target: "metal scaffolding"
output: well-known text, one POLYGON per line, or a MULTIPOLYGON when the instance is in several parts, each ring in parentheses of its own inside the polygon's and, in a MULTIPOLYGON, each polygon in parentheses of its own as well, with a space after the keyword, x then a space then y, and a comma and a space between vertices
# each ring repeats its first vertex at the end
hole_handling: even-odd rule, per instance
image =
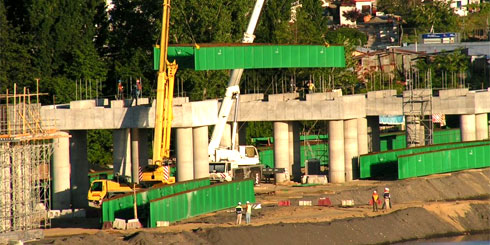
POLYGON ((28 230, 50 226, 50 220, 48 214, 50 207, 50 163, 53 147, 52 140, 56 131, 49 123, 41 120, 39 98, 39 93, 31 94, 25 87, 22 93, 18 94, 15 84, 13 93, 0 94, 0 233, 23 230, 28 230), (36 97, 36 103, 31 104, 31 98, 36 97))
POLYGON ((406 73, 408 90, 403 92, 403 114, 405 118, 406 128, 406 135, 407 147, 413 147, 433 144, 432 98, 432 88, 430 79, 431 75, 429 70, 424 83, 420 83, 419 75, 417 69, 406 73))

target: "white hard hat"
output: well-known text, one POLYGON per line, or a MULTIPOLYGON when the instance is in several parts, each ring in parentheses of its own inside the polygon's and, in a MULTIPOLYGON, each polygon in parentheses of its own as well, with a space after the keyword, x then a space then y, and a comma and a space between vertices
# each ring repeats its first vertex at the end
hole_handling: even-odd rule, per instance
POLYGON ((241 202, 238 202, 238 205, 241 205, 241 202))
POLYGON ((373 193, 377 193, 376 189, 374 192, 373 190, 373 193))
POLYGON ((389 189, 390 188, 386 188, 384 189, 388 191, 389 189))
POLYGON ((245 202, 248 204, 251 202, 247 201, 245 202))

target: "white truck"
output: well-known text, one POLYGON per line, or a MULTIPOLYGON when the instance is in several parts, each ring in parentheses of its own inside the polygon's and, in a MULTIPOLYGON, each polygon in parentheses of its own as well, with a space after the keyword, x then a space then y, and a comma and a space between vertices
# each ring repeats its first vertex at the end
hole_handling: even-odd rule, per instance
MULTIPOLYGON (((261 178, 261 168, 258 151, 254 146, 236 146, 235 141, 237 129, 237 119, 239 96, 240 91, 239 84, 241 77, 243 73, 243 69, 232 70, 227 89, 220 108, 218 116, 218 120, 214 128, 208 149, 210 165, 210 179, 216 181, 230 181, 234 179, 253 178, 261 178), (235 117, 232 130, 232 144, 231 148, 220 148, 220 143, 234 100, 236 101, 235 112, 235 117)), ((253 43, 255 36, 253 35, 264 1, 265 0, 257 0, 248 26, 241 43, 253 43)))

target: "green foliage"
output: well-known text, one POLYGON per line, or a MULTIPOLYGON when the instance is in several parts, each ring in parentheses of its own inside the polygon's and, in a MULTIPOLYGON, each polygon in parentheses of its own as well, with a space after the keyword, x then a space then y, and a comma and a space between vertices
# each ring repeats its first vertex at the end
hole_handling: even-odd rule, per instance
POLYGON ((457 16, 450 7, 449 4, 441 1, 432 2, 416 5, 414 10, 408 20, 412 22, 415 26, 423 32, 429 32, 431 29, 435 32, 439 32, 458 31, 458 18, 457 16))
POLYGON ((97 165, 104 166, 108 164, 112 164, 112 135, 110 130, 89 130, 87 134, 88 159, 89 163, 97 165))
POLYGON ((419 74, 427 74, 427 71, 431 70, 430 71, 432 83, 432 87, 438 88, 445 87, 452 87, 454 88, 458 86, 458 82, 464 79, 468 75, 467 73, 469 69, 470 62, 469 61, 469 57, 463 53, 461 49, 459 49, 452 52, 443 53, 432 57, 426 60, 422 59, 417 62, 416 66, 419 70, 419 74))

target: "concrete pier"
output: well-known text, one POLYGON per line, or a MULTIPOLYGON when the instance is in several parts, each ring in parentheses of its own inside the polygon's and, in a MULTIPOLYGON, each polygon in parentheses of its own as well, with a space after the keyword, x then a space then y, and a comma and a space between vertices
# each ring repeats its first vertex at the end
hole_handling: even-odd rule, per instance
POLYGON ((70 141, 70 150, 71 174, 71 190, 72 208, 84 208, 88 207, 87 193, 89 189, 88 176, 88 166, 87 143, 87 130, 74 130, 70 132, 71 136, 70 141))
POLYGON ((225 126, 222 137, 220 141, 220 147, 225 148, 231 149, 232 143, 232 124, 230 123, 226 123, 225 126))
POLYGON ((114 174, 122 177, 126 177, 131 178, 131 142, 130 129, 119 129, 112 131, 113 135, 113 160, 114 174))
POLYGON ((475 114, 468 114, 466 115, 461 115, 460 118, 461 138, 462 141, 472 141, 476 140, 476 131, 475 114))
POLYGON ((488 125, 488 115, 487 113, 483 113, 481 114, 476 114, 475 118, 476 130, 476 140, 484 140, 488 139, 489 132, 488 125))
POLYGON ((357 167, 358 151, 358 145, 357 130, 358 126, 357 123, 357 119, 349 119, 344 121, 344 151, 345 173, 345 181, 352 181, 358 169, 357 167))
POLYGON ((300 146, 301 148, 300 135, 298 122, 291 122, 290 124, 290 128, 291 130, 289 136, 289 141, 292 142, 292 147, 290 144, 290 150, 289 148, 290 153, 292 152, 293 154, 290 154, 290 162, 292 162, 292 172, 293 180, 296 182, 301 182, 301 178, 302 174, 301 169, 301 153, 300 146))
POLYGON ((380 150, 380 135, 379 120, 379 116, 371 116, 367 117, 367 123, 368 127, 367 131, 368 135, 368 139, 369 151, 372 152, 379 152, 380 150))
POLYGON ((242 123, 238 123, 239 127, 238 132, 238 145, 247 145, 246 137, 247 129, 247 123, 245 122, 240 122, 242 123))
POLYGON ((140 145, 140 133, 139 129, 130 129, 130 133, 131 143, 130 147, 131 149, 131 169, 132 175, 131 173, 133 183, 139 183, 139 176, 140 156, 140 151, 139 153, 140 145))
MULTIPOLYGON (((288 122, 273 122, 274 134, 274 162, 276 168, 282 168, 289 169, 289 129, 288 122)), ((290 180, 284 175, 278 175, 276 181, 278 183, 290 180)), ((286 175, 289 176, 289 173, 286 175)))
POLYGON ((343 120, 336 120, 334 121, 329 121, 329 178, 329 182, 334 183, 345 183, 345 173, 344 150, 344 131, 343 120))
POLYGON ((193 132, 192 128, 176 128, 177 144, 177 155, 176 153, 177 161, 177 181, 182 182, 180 181, 185 181, 194 179, 193 160, 193 132))
POLYGON ((69 134, 66 132, 59 132, 60 137, 54 139, 53 160, 52 159, 51 173, 53 181, 52 182, 52 201, 51 208, 54 210, 68 209, 72 207, 70 205, 71 200, 70 181, 70 149, 69 134))
POLYGON ((367 123, 367 119, 365 118, 359 118, 357 119, 358 147, 358 151, 359 155, 367 154, 369 152, 368 143, 368 135, 367 131, 368 131, 367 123))
POLYGON ((209 177, 209 167, 208 144, 208 126, 203 126, 201 127, 196 127, 192 129, 193 137, 192 142, 193 140, 193 157, 194 179, 204 178, 209 177))

